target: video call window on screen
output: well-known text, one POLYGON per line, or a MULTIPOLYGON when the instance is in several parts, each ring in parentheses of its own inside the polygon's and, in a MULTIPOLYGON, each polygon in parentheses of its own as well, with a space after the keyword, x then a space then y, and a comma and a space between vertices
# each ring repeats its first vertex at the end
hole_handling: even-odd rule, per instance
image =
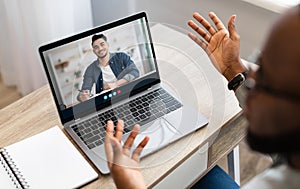
MULTIPOLYGON (((117 68, 110 66, 111 70, 107 67, 98 66, 96 69, 100 69, 102 73, 102 78, 103 86, 109 82, 104 81, 107 80, 115 81, 110 78, 112 72, 116 77, 112 79, 120 79, 118 76, 125 78, 127 82, 123 82, 121 86, 154 72, 155 72, 155 65, 151 49, 149 37, 147 33, 147 28, 144 18, 115 28, 114 28, 97 33, 67 44, 63 46, 45 52, 46 61, 50 61, 52 68, 48 69, 52 71, 51 75, 56 81, 54 88, 59 97, 59 103, 65 108, 69 108, 83 101, 79 97, 81 92, 85 91, 82 87, 87 85, 84 82, 84 74, 91 74, 95 77, 94 72, 88 67, 96 61, 98 57, 95 52, 92 46, 92 36, 102 34, 107 38, 108 51, 114 64, 118 64, 120 59, 130 59, 130 67, 127 67, 128 64, 123 62, 123 66, 116 65, 117 68)), ((99 86, 98 89, 95 82, 90 91, 90 98, 93 98, 118 86, 104 87, 101 91, 99 86)))

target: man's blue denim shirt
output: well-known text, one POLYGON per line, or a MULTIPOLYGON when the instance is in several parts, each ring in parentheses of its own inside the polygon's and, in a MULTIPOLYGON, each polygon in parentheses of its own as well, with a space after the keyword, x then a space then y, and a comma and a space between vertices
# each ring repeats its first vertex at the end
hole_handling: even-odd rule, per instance
MULTIPOLYGON (((110 57, 109 64, 114 74, 118 80, 123 79, 128 80, 126 81, 131 81, 136 78, 139 77, 139 71, 136 66, 135 64, 127 54, 121 52, 119 53, 110 53, 110 57)), ((83 84, 82 85, 81 90, 90 90, 90 92, 92 88, 94 83, 96 84, 96 93, 99 93, 103 91, 103 81, 102 72, 100 68, 98 59, 88 66, 84 74, 83 84)))

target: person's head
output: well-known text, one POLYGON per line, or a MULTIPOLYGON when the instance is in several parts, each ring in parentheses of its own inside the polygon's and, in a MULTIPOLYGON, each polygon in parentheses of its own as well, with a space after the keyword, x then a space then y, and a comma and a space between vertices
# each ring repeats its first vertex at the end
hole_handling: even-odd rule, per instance
POLYGON ((108 50, 109 44, 108 44, 106 36, 102 34, 95 34, 97 35, 93 35, 92 39, 92 43, 91 43, 93 50, 93 51, 97 56, 99 58, 104 58, 109 53, 108 50))
POLYGON ((278 20, 272 29, 263 49, 260 57, 258 60, 260 67, 255 75, 256 85, 250 90, 247 102, 247 106, 244 112, 249 122, 248 135, 247 139, 251 148, 258 151, 266 153, 271 153, 300 154, 300 5, 291 9, 278 20))

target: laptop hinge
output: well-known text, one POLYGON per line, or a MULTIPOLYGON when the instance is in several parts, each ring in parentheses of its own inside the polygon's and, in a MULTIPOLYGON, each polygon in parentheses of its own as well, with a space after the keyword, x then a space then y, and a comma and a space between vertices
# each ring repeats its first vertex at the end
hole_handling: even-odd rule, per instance
POLYGON ((79 119, 75 119, 68 122, 63 125, 68 127, 74 125, 76 123, 78 123, 76 122, 80 120, 80 117, 79 119))
POLYGON ((152 90, 157 88, 160 87, 160 83, 156 83, 158 84, 153 85, 146 90, 152 90))

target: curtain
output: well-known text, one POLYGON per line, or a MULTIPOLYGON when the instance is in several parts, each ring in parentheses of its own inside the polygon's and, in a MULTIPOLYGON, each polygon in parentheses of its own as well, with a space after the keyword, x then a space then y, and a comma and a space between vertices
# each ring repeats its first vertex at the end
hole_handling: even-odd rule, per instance
POLYGON ((40 58, 38 52, 38 47, 46 43, 74 34, 92 27, 92 20, 91 5, 89 0, 4 0, 0 0, 0 72, 4 84, 10 86, 15 85, 21 94, 25 95, 47 83, 47 82, 40 58))

